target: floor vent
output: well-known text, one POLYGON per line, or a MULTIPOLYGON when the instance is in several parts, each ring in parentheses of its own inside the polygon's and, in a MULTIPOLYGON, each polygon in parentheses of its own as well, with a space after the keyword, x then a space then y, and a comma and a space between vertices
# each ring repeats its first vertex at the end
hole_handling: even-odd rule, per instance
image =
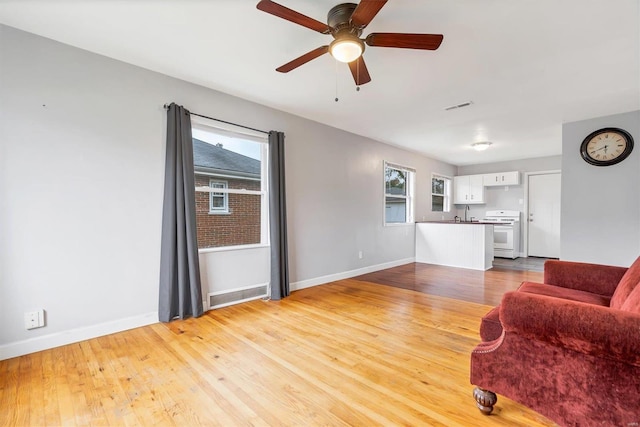
POLYGON ((267 297, 268 295, 268 287, 267 283, 262 285, 255 286, 239 289, 210 293, 208 294, 209 302, 209 308, 212 309, 219 308, 252 300, 267 297))

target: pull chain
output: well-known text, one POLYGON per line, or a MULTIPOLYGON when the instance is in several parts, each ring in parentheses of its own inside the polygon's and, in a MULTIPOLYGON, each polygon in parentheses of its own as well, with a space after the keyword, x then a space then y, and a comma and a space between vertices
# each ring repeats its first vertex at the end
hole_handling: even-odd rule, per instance
POLYGON ((338 61, 336 60, 334 60, 335 64, 335 102, 337 102, 339 101, 338 94, 338 61))

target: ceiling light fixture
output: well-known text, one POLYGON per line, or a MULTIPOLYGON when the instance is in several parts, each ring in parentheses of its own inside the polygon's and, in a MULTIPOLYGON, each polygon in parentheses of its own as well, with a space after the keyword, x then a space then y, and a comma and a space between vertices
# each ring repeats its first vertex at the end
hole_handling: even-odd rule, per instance
POLYGON ((492 143, 488 141, 484 141, 486 142, 478 142, 471 145, 476 151, 483 151, 489 148, 490 145, 492 145, 492 143))
POLYGON ((333 57, 340 62, 349 63, 354 61, 360 57, 364 51, 364 43, 359 38, 352 35, 345 35, 335 39, 330 45, 329 50, 333 57))

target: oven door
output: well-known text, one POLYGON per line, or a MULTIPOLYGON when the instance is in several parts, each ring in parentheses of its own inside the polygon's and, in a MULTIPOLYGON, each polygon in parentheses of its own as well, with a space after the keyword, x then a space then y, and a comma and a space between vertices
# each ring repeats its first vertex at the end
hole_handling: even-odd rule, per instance
POLYGON ((513 225, 494 225, 494 249, 499 249, 512 250, 514 245, 513 238, 513 225))

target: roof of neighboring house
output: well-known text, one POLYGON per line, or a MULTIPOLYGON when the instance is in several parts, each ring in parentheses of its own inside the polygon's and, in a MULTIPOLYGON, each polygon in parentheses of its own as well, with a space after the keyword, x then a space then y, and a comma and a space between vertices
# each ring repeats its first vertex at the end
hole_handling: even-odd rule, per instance
POLYGON ((227 172, 232 175, 235 173, 242 175, 254 175, 259 177, 261 172, 260 161, 237 153, 223 148, 222 145, 218 145, 210 144, 194 138, 193 142, 194 164, 195 168, 214 170, 218 172, 227 172))

